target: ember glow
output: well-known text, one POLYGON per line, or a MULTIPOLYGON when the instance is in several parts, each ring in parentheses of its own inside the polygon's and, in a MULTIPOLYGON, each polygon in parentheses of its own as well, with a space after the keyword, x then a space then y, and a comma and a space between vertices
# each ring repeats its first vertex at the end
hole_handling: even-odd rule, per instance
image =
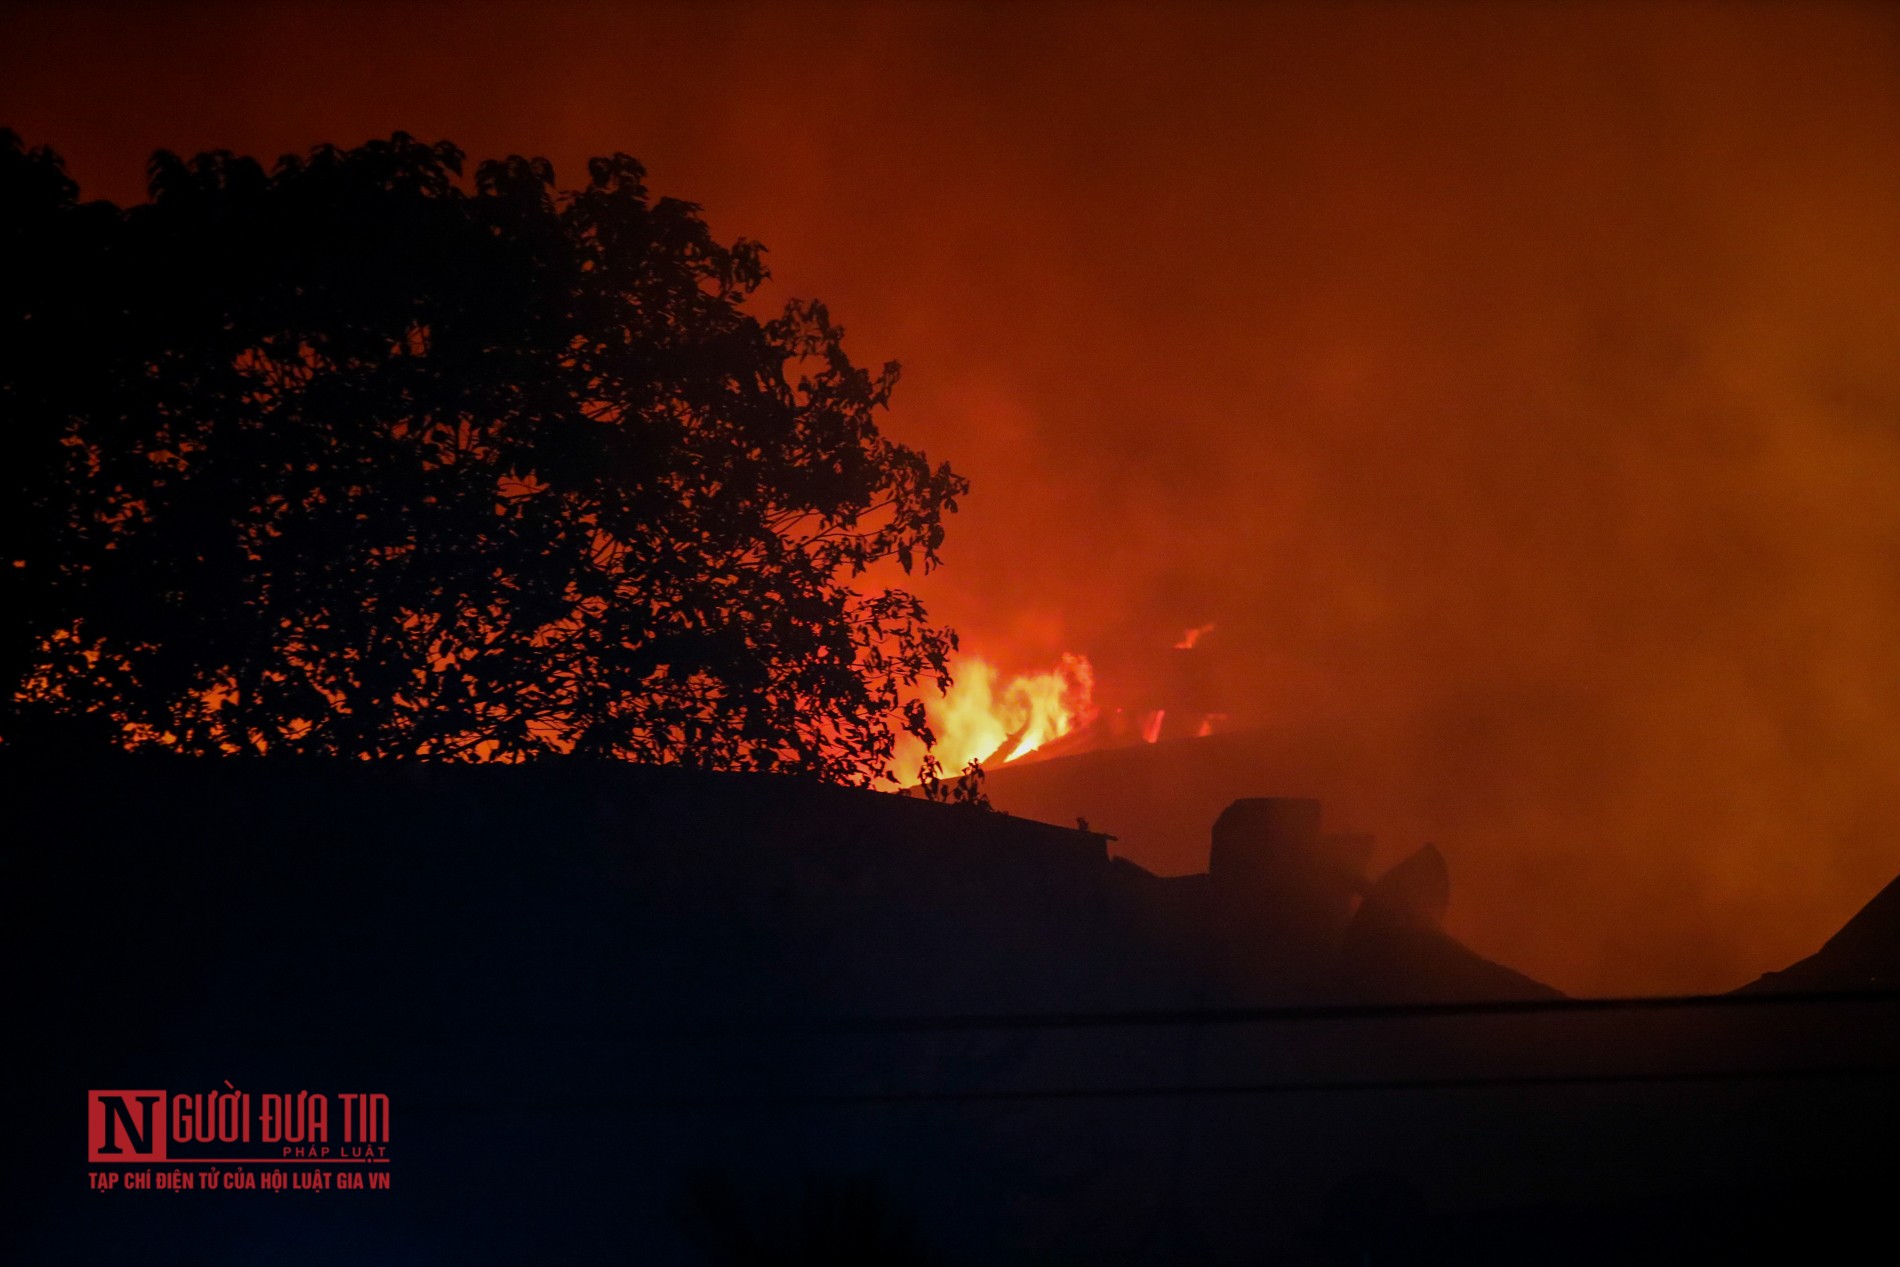
POLYGON ((1190 650, 1196 647, 1200 639, 1215 629, 1215 625, 1210 623, 1186 629, 1180 640, 1173 645, 1176 650, 1190 650))
MULTIPOLYGON (((926 707, 937 742, 934 752, 945 773, 961 772, 972 760, 995 764, 1017 760, 1090 723, 1095 718, 1093 667, 1084 656, 1066 653, 1048 670, 1007 677, 991 662, 970 654, 952 661, 953 686, 940 697, 926 698, 926 707)), ((916 783, 923 756, 921 748, 905 747, 896 762, 901 783, 916 783)))

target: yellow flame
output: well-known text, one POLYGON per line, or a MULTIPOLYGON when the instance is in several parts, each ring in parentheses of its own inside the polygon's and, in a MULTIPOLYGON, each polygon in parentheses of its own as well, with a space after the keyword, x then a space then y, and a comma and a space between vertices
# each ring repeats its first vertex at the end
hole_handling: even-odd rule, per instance
POLYGON ((1019 713, 1024 716, 1020 737, 1005 760, 1015 760, 1093 719, 1093 670, 1089 662, 1080 656, 1065 654, 1055 669, 1045 673, 1019 677, 1012 681, 1005 694, 1005 704, 1012 717, 1019 713))
MULTIPOLYGON (((1065 653, 1051 670, 1014 676, 1005 681, 996 666, 975 655, 958 656, 951 664, 953 686, 939 698, 926 698, 925 707, 937 740, 934 752, 946 774, 958 773, 972 760, 986 761, 1001 753, 1003 762, 1014 761, 1094 719, 1094 671, 1086 657, 1065 653)), ((919 747, 906 747, 897 760, 900 782, 915 783, 924 754, 919 747)))

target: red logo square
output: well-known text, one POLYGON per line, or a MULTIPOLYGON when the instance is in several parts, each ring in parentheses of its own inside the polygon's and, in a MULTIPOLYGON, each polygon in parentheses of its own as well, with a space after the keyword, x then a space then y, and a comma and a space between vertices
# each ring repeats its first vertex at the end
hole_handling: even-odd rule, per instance
POLYGON ((161 1090, 88 1091, 88 1161, 92 1163, 138 1163, 167 1160, 167 1093, 161 1090))

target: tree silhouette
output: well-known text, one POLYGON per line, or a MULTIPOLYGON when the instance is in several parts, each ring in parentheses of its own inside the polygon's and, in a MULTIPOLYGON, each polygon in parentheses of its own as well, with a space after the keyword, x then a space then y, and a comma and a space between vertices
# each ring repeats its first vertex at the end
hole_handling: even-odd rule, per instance
POLYGON ((590 161, 585 188, 557 193, 549 163, 517 157, 480 163, 464 183, 460 150, 407 137, 283 158, 272 169, 226 152, 152 158, 147 204, 81 203, 57 156, 0 132, 0 243, 9 276, 0 308, 0 395, 9 435, 5 680, 16 685, 4 736, 9 745, 81 739, 213 753, 519 758, 556 751, 723 768, 795 769, 860 783, 884 771, 898 726, 929 735, 907 688, 943 677, 953 635, 930 624, 915 597, 864 580, 873 564, 930 568, 965 480, 879 432, 898 366, 871 373, 852 365, 822 304, 796 301, 765 321, 744 307, 768 275, 757 242, 716 243, 692 203, 649 196, 640 164, 624 154, 590 161))

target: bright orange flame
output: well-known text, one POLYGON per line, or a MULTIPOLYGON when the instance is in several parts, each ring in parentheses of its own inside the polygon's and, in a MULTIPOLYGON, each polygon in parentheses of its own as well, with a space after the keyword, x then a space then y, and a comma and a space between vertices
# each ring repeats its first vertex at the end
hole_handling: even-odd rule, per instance
POLYGON ((1086 658, 1065 653, 1056 668, 1049 672, 1013 679, 1005 693, 1005 705, 1026 715, 1019 738, 1004 759, 1015 760, 1093 719, 1093 670, 1086 658))
MULTIPOLYGON (((1046 671, 1015 676, 1006 681, 991 663, 974 655, 958 656, 952 663, 953 686, 939 698, 926 698, 925 705, 937 742, 934 752, 946 775, 960 772, 971 760, 1015 760, 1095 719, 1093 668, 1085 657, 1065 653, 1054 667, 1046 671)), ((897 758, 900 782, 915 783, 924 753, 908 747, 897 758)))

